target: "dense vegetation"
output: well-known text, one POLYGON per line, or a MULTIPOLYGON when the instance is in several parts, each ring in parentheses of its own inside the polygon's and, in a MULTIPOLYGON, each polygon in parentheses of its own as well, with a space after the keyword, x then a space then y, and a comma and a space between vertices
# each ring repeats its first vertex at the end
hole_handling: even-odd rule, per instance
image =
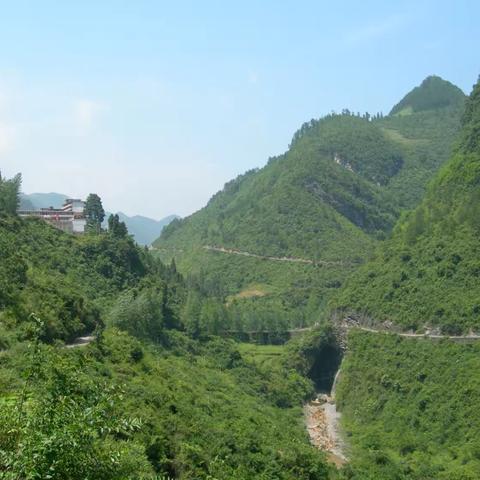
POLYGON ((445 480, 450 479, 473 480, 479 478, 480 466, 480 417, 478 409, 480 386, 480 344, 462 345, 447 341, 439 342, 417 339, 402 339, 394 335, 357 332, 350 335, 348 352, 342 364, 341 378, 337 391, 337 402, 343 413, 343 425, 351 450, 352 461, 348 478, 362 480, 445 480))
POLYGON ((174 257, 182 273, 201 275, 208 284, 220 283, 225 297, 229 296, 246 305, 266 305, 281 317, 284 312, 290 312, 292 326, 317 320, 320 311, 358 263, 369 258, 378 240, 387 236, 402 210, 417 205, 431 176, 448 157, 450 146, 458 130, 464 95, 450 83, 436 78, 426 81, 404 99, 409 104, 415 99, 415 105, 425 96, 423 107, 415 108, 407 115, 374 116, 354 114, 346 110, 340 115, 329 115, 324 118, 307 122, 294 136, 289 150, 283 155, 271 159, 263 169, 250 171, 226 184, 223 190, 214 195, 206 207, 186 219, 173 221, 154 244, 160 257, 167 261, 174 257), (296 257, 314 261, 315 265, 273 262, 206 250, 205 246, 223 247, 271 257, 296 257), (325 261, 334 263, 325 268, 325 261))
POLYGON ((379 320, 389 319, 406 327, 417 329, 427 326, 439 326, 444 332, 457 333, 480 327, 480 254, 479 231, 480 205, 479 187, 480 181, 480 84, 476 84, 467 104, 461 133, 452 158, 441 170, 433 181, 423 202, 399 222, 392 238, 380 247, 374 260, 362 267, 350 280, 334 303, 335 307, 365 313, 379 320))
MULTIPOLYGON (((84 237, 70 236, 37 219, 19 219, 4 210, 0 216, 0 479, 135 479, 139 478, 218 479, 295 479, 316 480, 333 478, 324 456, 309 445, 302 421, 301 403, 313 394, 314 385, 295 364, 282 361, 265 366, 242 355, 233 341, 211 336, 231 318, 225 315, 225 306, 214 297, 206 297, 202 284, 192 279, 187 285, 173 265, 165 266, 135 245, 116 216, 109 217, 110 231, 98 231, 95 225, 84 237), (65 348, 63 342, 95 330, 96 338, 89 346, 65 348)), ((0 194, 18 196, 19 178, 14 189, 0 190, 0 194)))
POLYGON ((449 82, 443 80, 437 76, 429 76, 424 80, 420 86, 415 88, 400 101, 391 111, 391 115, 407 115, 412 112, 416 112, 430 110, 439 109, 445 107, 456 107, 462 104, 465 99, 463 92, 457 87, 449 82))
POLYGON ((0 220, 1 270, 0 318, 4 324, 21 326, 22 321, 32 312, 36 312, 45 323, 44 340, 64 339, 69 340, 82 333, 91 331, 101 323, 100 314, 119 291, 137 283, 147 272, 147 258, 128 237, 116 238, 110 235, 75 237, 61 233, 38 219, 21 219, 11 216, 1 216, 0 220))
POLYGON ((147 345, 120 331, 108 329, 99 341, 83 350, 64 350, 42 347, 34 363, 41 366, 27 387, 28 403, 22 410, 14 394, 19 391, 18 373, 24 371, 21 353, 25 347, 21 345, 2 353, 1 377, 9 388, 2 387, 2 396, 7 395, 0 417, 0 464, 6 472, 24 472, 25 478, 89 478, 151 478, 154 472, 174 478, 223 479, 329 479, 329 470, 321 454, 308 445, 301 421, 301 401, 312 392, 312 384, 293 370, 283 372, 280 367, 265 369, 243 360, 235 346, 219 339, 198 343, 181 334, 167 333, 164 346, 147 345), (4 434, 18 428, 15 439, 4 434), (37 471, 38 476, 25 473, 37 471))
MULTIPOLYGON (((463 100, 454 87, 438 79, 428 79, 388 117, 356 116, 347 111, 305 124, 294 137, 290 150, 258 171, 251 171, 226 185, 201 212, 168 228, 156 246, 168 265, 135 244, 118 214, 108 217, 108 231, 101 228, 104 213, 99 196, 91 195, 87 206, 88 234, 79 238, 59 231, 40 220, 16 218, 21 177, 0 180, 0 479, 148 479, 377 480, 416 480, 476 479, 480 470, 480 420, 477 413, 479 346, 351 332, 337 393, 352 461, 340 471, 327 464, 325 456, 308 444, 300 406, 319 389, 329 389, 343 356, 334 327, 325 323, 283 346, 238 345, 232 338, 283 343, 286 328, 314 322, 326 303, 391 228, 403 208, 416 205, 429 177, 442 163, 454 135, 463 100), (73 348, 65 344, 88 332, 96 335, 88 346, 73 348), (220 246, 237 250, 237 254, 209 250, 204 246, 220 246), (297 263, 283 257, 304 257, 312 263, 297 263), (189 274, 186 279, 177 271, 176 259, 189 274), (239 255, 239 250, 255 253, 257 257, 239 255)), ((451 161, 441 169, 420 206, 403 217, 374 260, 361 267, 331 305, 417 328, 428 322, 452 334, 479 324, 478 283, 480 85, 476 86, 466 107, 461 135, 451 161)))

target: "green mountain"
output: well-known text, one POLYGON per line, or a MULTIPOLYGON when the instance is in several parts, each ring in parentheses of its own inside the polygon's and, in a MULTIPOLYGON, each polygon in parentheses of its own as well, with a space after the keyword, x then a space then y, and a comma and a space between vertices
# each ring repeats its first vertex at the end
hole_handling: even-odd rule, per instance
POLYGON ((462 123, 462 129, 451 159, 440 171, 432 182, 422 203, 399 222, 392 238, 379 248, 373 261, 366 264, 356 273, 332 304, 333 307, 361 312, 378 320, 391 320, 405 327, 421 329, 427 326, 440 327, 443 331, 454 333, 480 327, 480 244, 479 240, 480 196, 480 84, 476 83, 468 101, 462 123))
MULTIPOLYGON (((176 215, 170 215, 160 220, 156 220, 151 218, 139 215, 132 216, 128 216, 121 212, 118 212, 120 221, 124 221, 128 229, 129 233, 133 235, 136 242, 141 245, 150 245, 153 241, 159 237, 164 227, 170 223, 173 219, 180 218, 176 215)), ((51 207, 56 208, 60 208, 68 197, 67 195, 55 193, 35 193, 31 194, 21 194, 20 199, 20 210, 47 208, 51 207)), ((111 213, 106 212, 106 219, 111 213)), ((106 228, 107 223, 105 220, 104 227, 106 228)))
POLYGON ((465 102, 465 96, 461 89, 437 76, 429 76, 424 80, 420 86, 415 88, 408 94, 391 110, 390 115, 407 115, 416 112, 435 110, 447 107, 457 107, 465 102))
POLYGON ((3 325, 15 324, 29 318, 30 313, 34 312, 41 317, 44 325, 43 339, 51 341, 55 339, 71 340, 77 336, 94 330, 101 322, 101 312, 121 290, 132 286, 145 276, 146 269, 144 253, 136 247, 130 238, 116 239, 109 235, 80 237, 64 234, 39 219, 21 219, 0 216, 0 320, 3 325))
MULTIPOLYGON (((458 93, 458 88, 436 77, 434 84, 441 83, 440 94, 445 96, 445 103, 432 103, 432 108, 412 111, 410 115, 358 116, 346 111, 304 124, 294 136, 288 152, 278 157, 271 158, 264 168, 250 171, 226 184, 223 190, 214 195, 203 209, 187 218, 173 221, 153 245, 164 260, 175 258, 180 271, 200 276, 212 289, 223 293, 231 304, 238 302, 251 303, 257 317, 259 305, 267 305, 270 310, 291 312, 290 323, 299 325, 313 320, 329 298, 359 264, 369 258, 379 239, 387 236, 403 208, 410 208, 420 201, 426 184, 433 174, 448 157, 451 144, 458 130, 463 102, 449 100, 458 93)), ((416 91, 414 98, 430 96, 431 82, 428 78, 416 91)))
POLYGON ((296 133, 288 153, 228 184, 202 211, 185 220, 175 220, 157 244, 158 254, 178 259, 195 274, 184 280, 173 261, 167 266, 123 232, 108 231, 82 236, 68 235, 35 218, 25 219, 14 216, 21 177, 0 180, 0 478, 101 479, 233 479, 324 480, 477 479, 479 466, 478 346, 350 331, 346 353, 339 347, 336 329, 325 323, 284 346, 238 344, 222 337, 226 330, 284 328, 298 310, 298 323, 318 311, 317 295, 322 302, 336 292, 350 271, 358 269, 335 305, 389 319, 385 308, 398 312, 398 323, 432 306, 446 332, 476 326, 479 268, 480 82, 469 99, 452 159, 436 175, 422 203, 410 214, 404 214, 375 260, 358 267, 387 234, 405 206, 417 205, 427 177, 440 166, 457 128, 460 105, 372 119, 343 114, 311 122, 296 133), (301 405, 313 397, 315 385, 329 387, 339 362, 343 361, 337 387, 337 405, 342 411, 342 428, 350 461, 341 469, 328 465, 326 455, 308 444, 301 405), (95 332, 88 345, 67 344, 78 336, 95 332), (403 181, 407 195, 397 195, 403 181))

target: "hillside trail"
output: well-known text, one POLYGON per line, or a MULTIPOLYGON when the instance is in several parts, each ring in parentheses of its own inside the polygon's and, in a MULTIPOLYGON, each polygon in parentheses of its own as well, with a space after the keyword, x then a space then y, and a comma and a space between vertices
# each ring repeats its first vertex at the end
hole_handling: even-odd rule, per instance
MULTIPOLYGON (((400 332, 386 328, 382 329, 381 328, 377 329, 356 324, 344 323, 339 326, 346 330, 361 330, 369 333, 389 335, 396 335, 405 338, 427 339, 438 340, 448 340, 460 342, 476 341, 480 339, 480 334, 471 332, 466 335, 444 335, 428 332, 422 333, 400 332)), ((306 327, 288 330, 289 333, 294 334, 306 332, 313 330, 318 325, 316 324, 310 327, 306 327)))
POLYGON ((429 332, 421 334, 412 333, 404 332, 398 332, 392 331, 385 329, 375 329, 358 325, 354 325, 347 328, 358 329, 364 331, 377 334, 392 334, 397 335, 401 337, 408 338, 426 338, 430 339, 439 340, 446 339, 455 341, 472 340, 480 340, 480 334, 471 333, 467 335, 445 335, 430 333, 429 332))
POLYGON ((346 266, 354 264, 350 262, 338 261, 313 260, 296 257, 288 257, 286 256, 282 257, 261 255, 245 251, 220 247, 205 245, 203 249, 210 251, 234 255, 236 255, 254 258, 270 261, 296 263, 313 265, 334 266, 346 266))

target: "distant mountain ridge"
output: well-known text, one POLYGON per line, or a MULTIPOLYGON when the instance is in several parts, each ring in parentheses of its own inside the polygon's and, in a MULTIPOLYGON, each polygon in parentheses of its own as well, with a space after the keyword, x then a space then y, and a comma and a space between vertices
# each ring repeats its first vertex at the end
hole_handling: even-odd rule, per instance
POLYGON ((121 212, 117 212, 121 221, 125 222, 129 232, 134 235, 135 240, 142 245, 150 245, 161 233, 164 227, 171 223, 174 220, 180 218, 178 215, 170 215, 160 220, 156 220, 151 218, 140 215, 137 215, 130 217, 121 212))
MULTIPOLYGON (((121 212, 118 212, 120 220, 126 223, 129 233, 133 235, 137 243, 141 245, 150 245, 161 233, 164 227, 169 224, 172 220, 179 218, 177 215, 170 215, 160 220, 156 220, 145 216, 137 215, 131 217, 121 212)), ((24 210, 33 209, 47 208, 51 207, 56 208, 60 208, 69 196, 62 194, 52 192, 50 193, 44 193, 22 194, 20 208, 24 210)), ((106 212, 106 220, 111 213, 106 212)))
POLYGON ((62 207, 65 201, 69 197, 66 195, 53 192, 48 193, 43 193, 21 194, 20 201, 20 209, 25 210, 31 209, 50 208, 48 207, 58 208, 62 207))
POLYGON ((271 159, 264 168, 252 170, 227 183, 223 190, 215 194, 204 208, 189 217, 172 222, 153 245, 165 261, 175 257, 177 265, 182 272, 202 275, 207 283, 234 296, 253 289, 263 293, 255 298, 255 304, 271 302, 300 316, 302 311, 318 311, 352 271, 352 266, 369 258, 380 238, 387 236, 403 210, 415 207, 422 198, 428 181, 448 157, 454 139, 459 129, 465 96, 457 87, 437 77, 431 77, 405 96, 397 105, 410 105, 412 97, 415 101, 409 115, 359 116, 346 111, 341 115, 331 115, 305 123, 295 135, 287 153, 271 159), (312 265, 273 264, 252 255, 268 257, 296 257, 311 260, 312 265), (228 255, 219 251, 204 249, 205 246, 248 252, 252 257, 228 255), (445 97, 445 102, 430 100, 433 81, 435 96, 445 97), (420 109, 422 92, 427 98, 420 109), (344 266, 332 267, 338 261, 344 261, 344 266))

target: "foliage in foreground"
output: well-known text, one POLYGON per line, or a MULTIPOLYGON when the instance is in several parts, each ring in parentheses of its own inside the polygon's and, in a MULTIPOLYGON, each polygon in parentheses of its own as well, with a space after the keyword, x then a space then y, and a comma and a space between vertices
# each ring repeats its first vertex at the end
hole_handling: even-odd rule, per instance
MULTIPOLYGON (((45 347, 35 356, 35 377, 30 377, 25 391, 27 400, 22 406, 19 386, 0 392, 0 402, 7 406, 0 416, 0 478, 102 479, 135 479, 155 475, 181 479, 247 480, 258 477, 265 480, 288 479, 322 480, 333 477, 323 455, 308 444, 302 420, 301 402, 312 395, 312 384, 293 370, 285 369, 279 364, 265 368, 244 360, 233 343, 214 338, 201 344, 171 330, 163 339, 168 346, 149 346, 120 331, 108 329, 99 341, 83 349, 69 350, 45 347)), ((13 350, 3 352, 0 373, 6 379, 17 376, 16 372, 25 371, 21 344, 13 350)))
POLYGON ((120 414, 118 407, 120 397, 117 389, 106 382, 89 376, 70 359, 54 349, 37 345, 33 353, 29 356, 27 368, 24 372, 25 382, 21 392, 13 392, 14 396, 10 400, 1 398, 4 391, 0 393, 0 478, 7 480, 20 479, 44 479, 61 480, 65 479, 108 480, 130 478, 134 473, 138 479, 153 472, 144 454, 141 445, 130 440, 131 434, 142 425, 137 419, 130 420, 120 414))

